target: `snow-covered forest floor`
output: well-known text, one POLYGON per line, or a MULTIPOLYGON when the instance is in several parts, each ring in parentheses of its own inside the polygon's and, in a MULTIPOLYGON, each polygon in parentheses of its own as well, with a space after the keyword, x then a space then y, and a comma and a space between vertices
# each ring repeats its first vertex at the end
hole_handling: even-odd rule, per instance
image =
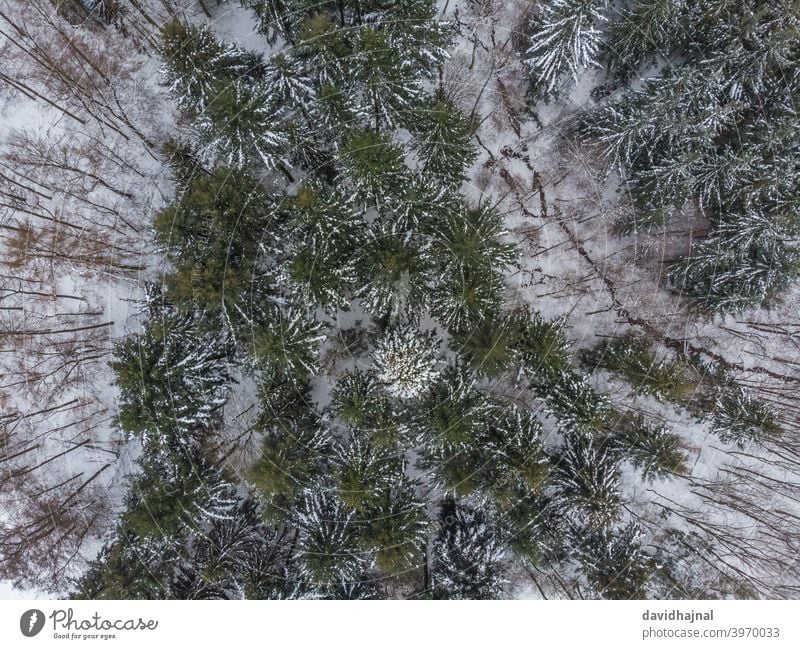
MULTIPOLYGON (((666 265, 708 232, 708 221, 688 211, 659 232, 620 235, 614 226, 633 208, 616 169, 608 169, 598 147, 575 139, 568 131, 576 116, 596 105, 589 92, 598 82, 598 70, 583 71, 574 86, 559 99, 530 106, 517 35, 532 4, 523 0, 470 2, 440 2, 441 18, 452 24, 457 36, 438 79, 446 97, 477 125, 473 135, 478 155, 461 190, 473 204, 491 205, 503 214, 507 239, 518 246, 520 260, 505 271, 512 304, 529 306, 547 319, 563 322, 573 363, 621 414, 640 415, 677 436, 684 460, 677 471, 646 477, 631 461, 620 462, 623 510, 619 524, 637 523, 643 549, 685 584, 685 593, 710 597, 796 597, 800 592, 800 403, 800 285, 789 288, 775 307, 708 316, 666 285, 666 265), (781 433, 756 444, 722 440, 714 431, 713 389, 700 367, 714 367, 770 407, 781 433), (681 364, 682 390, 678 396, 654 393, 586 354, 604 342, 633 334, 660 362, 681 364)), ((221 40, 270 56, 286 48, 259 35, 253 13, 234 2, 175 0, 131 2, 122 29, 76 12, 77 2, 0 0, 0 246, 0 575, 11 592, 64 596, 113 534, 142 444, 120 432, 112 359, 114 343, 141 327, 145 283, 157 282, 170 267, 154 242, 153 216, 171 202, 176 182, 161 150, 168 138, 192 132, 165 83, 157 50, 160 26, 174 14, 189 24, 209 23, 221 40)), ((239 375, 226 402, 220 449, 226 468, 245 479, 259 452, 262 436, 251 431, 259 409, 257 388, 250 377, 239 375)), ((504 597, 580 598, 588 596, 575 569, 564 562, 562 571, 514 562, 504 597)), ((545 452, 555 454, 564 439, 556 418, 517 384, 498 377, 488 390, 530 406, 542 420, 545 452)), ((329 403, 332 378, 350 367, 330 349, 331 376, 316 377, 313 394, 322 408, 329 403)), ((357 318, 352 311, 339 314, 348 327, 357 318)), ((425 468, 415 473, 424 482, 425 468)))

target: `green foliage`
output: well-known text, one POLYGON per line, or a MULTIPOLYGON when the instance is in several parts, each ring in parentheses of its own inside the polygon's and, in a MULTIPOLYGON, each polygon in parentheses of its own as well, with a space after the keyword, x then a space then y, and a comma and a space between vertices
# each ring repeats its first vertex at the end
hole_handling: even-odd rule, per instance
POLYGON ((244 51, 233 45, 224 44, 217 39, 208 25, 196 27, 185 25, 176 20, 162 26, 160 54, 164 61, 164 72, 168 82, 180 105, 194 114, 201 114, 215 99, 219 89, 242 79, 252 83, 262 74, 264 65, 260 56, 244 51))
POLYGON ((274 86, 266 83, 253 84, 238 80, 233 82, 215 86, 214 95, 196 121, 197 134, 207 151, 215 153, 223 163, 234 169, 243 169, 255 161, 259 161, 269 169, 280 167, 287 143, 286 130, 281 118, 281 99, 274 86))
POLYGON ((526 498, 541 493, 548 482, 550 466, 543 448, 541 425, 531 412, 522 408, 499 403, 494 404, 475 446, 481 459, 479 480, 483 491, 489 495, 502 511, 507 511, 517 506, 522 493, 526 498))
POLYGON ((342 502, 359 514, 375 507, 383 492, 402 474, 403 468, 402 463, 398 463, 397 457, 377 448, 362 438, 358 431, 351 430, 348 442, 336 444, 333 450, 332 465, 332 479, 342 502))
POLYGON ((194 177, 175 202, 157 214, 154 223, 157 239, 174 263, 175 269, 166 279, 169 296, 178 303, 213 311, 219 309, 231 310, 241 295, 258 277, 257 259, 259 252, 259 240, 271 221, 272 207, 269 199, 257 182, 247 175, 220 168, 212 174, 194 177))
POLYGON ((555 489, 554 504, 564 517, 582 526, 597 528, 609 524, 617 518, 621 501, 619 474, 617 464, 607 450, 589 440, 577 439, 569 442, 563 451, 553 471, 553 476, 555 489))
POLYGON ((608 398, 594 389, 586 376, 569 370, 563 370, 543 381, 534 385, 536 393, 545 400, 549 411, 556 419, 559 426, 565 433, 582 436, 592 436, 605 430, 611 411, 608 398))
POLYGON ((451 347, 467 360, 477 373, 492 377, 497 376, 508 370, 519 358, 519 350, 526 318, 520 318, 514 312, 496 317, 488 317, 478 322, 476 326, 465 333, 460 332, 453 336, 451 347))
POLYGON ((183 313, 151 301, 151 316, 140 333, 130 335, 117 344, 111 366, 115 373, 115 384, 119 391, 119 420, 121 428, 128 434, 142 436, 145 443, 159 446, 185 434, 195 435, 209 427, 226 400, 231 378, 229 368, 230 342, 209 319, 196 312, 183 313))
POLYGON ((686 457, 681 448, 681 439, 663 426, 652 425, 640 415, 633 415, 625 413, 618 418, 607 442, 610 448, 622 458, 631 461, 641 472, 644 479, 668 477, 673 474, 686 474, 686 457))
POLYGON ((762 444, 779 436, 782 431, 775 418, 775 413, 769 404, 761 400, 750 391, 734 383, 730 383, 718 389, 712 417, 712 431, 724 442, 733 442, 742 447, 749 443, 762 444))
POLYGON ((378 318, 396 316, 409 308, 420 307, 425 296, 424 282, 428 274, 426 262, 420 252, 417 237, 406 233, 398 233, 392 230, 390 226, 381 220, 370 227, 358 266, 361 286, 357 292, 362 308, 367 312, 378 318))
POLYGON ((760 214, 751 214, 719 225, 710 237, 695 245, 690 255, 675 263, 670 270, 670 280, 675 288, 694 299, 697 304, 712 311, 737 313, 751 305, 770 306, 800 273, 800 248, 793 244, 791 234, 776 225, 775 221, 760 214))
POLYGON ((356 370, 345 374, 336 382, 331 395, 331 410, 342 422, 364 433, 378 447, 389 449, 395 448, 399 442, 400 424, 395 414, 390 400, 386 395, 380 383, 372 373, 356 370))
POLYGON ((792 73, 800 59, 797 44, 800 16, 792 0, 761 4, 756 8, 720 0, 703 3, 639 0, 621 12, 619 22, 612 27, 607 49, 612 71, 624 77, 642 69, 657 53, 680 63, 663 67, 663 72, 640 87, 621 93, 586 117, 582 131, 604 144, 607 159, 622 170, 637 212, 626 228, 631 230, 664 228, 673 216, 692 206, 709 219, 709 235, 693 246, 690 255, 678 260, 670 270, 670 284, 702 307, 714 312, 739 312, 750 307, 770 307, 800 271, 798 244, 798 117, 793 105, 800 86, 800 77, 792 73))
POLYGON ((516 261, 516 250, 513 245, 504 241, 506 234, 501 215, 488 206, 472 209, 465 206, 463 210, 448 210, 440 222, 433 225, 432 232, 432 244, 428 252, 432 265, 438 266, 444 271, 451 270, 459 273, 471 272, 488 277, 500 272, 516 261))
POLYGON ((394 193, 407 180, 408 172, 403 160, 404 155, 401 147, 391 141, 389 136, 366 130, 357 130, 348 135, 342 148, 341 155, 347 177, 353 185, 357 197, 366 203, 382 202, 384 195, 394 193))
POLYGON ((519 338, 515 345, 521 364, 521 372, 536 381, 547 383, 559 380, 562 373, 566 371, 569 366, 570 357, 569 352, 569 344, 563 331, 563 321, 547 321, 538 313, 525 311, 518 316, 519 338))
POLYGON ((472 135, 469 123, 456 106, 443 99, 434 97, 418 110, 410 127, 414 136, 411 144, 422 162, 422 174, 444 185, 459 185, 465 178, 465 169, 477 158, 477 152, 472 142, 472 135))
POLYGON ((618 374, 631 385, 637 393, 649 394, 661 399, 679 402, 685 402, 691 400, 698 385, 698 379, 687 365, 679 361, 666 358, 659 359, 651 350, 651 345, 646 339, 632 336, 603 341, 591 351, 585 354, 583 359, 585 364, 592 367, 605 369, 618 374))
POLYGON ((564 74, 569 73, 575 79, 585 68, 595 65, 600 46, 601 33, 596 29, 608 4, 607 0, 549 0, 537 4, 532 14, 528 30, 530 34, 530 44, 524 55, 524 63, 531 73, 532 93, 544 97, 552 97, 558 95, 564 74))
POLYGON ((357 519, 353 510, 349 508, 337 497, 335 492, 320 485, 314 485, 301 493, 292 513, 293 521, 299 533, 297 540, 298 554, 304 577, 324 593, 334 588, 347 590, 360 581, 366 566, 366 558, 358 551, 359 540, 357 519))
POLYGON ((289 286, 302 304, 321 306, 327 309, 346 308, 349 302, 348 298, 357 279, 355 256, 359 247, 363 242, 363 235, 361 231, 365 224, 353 214, 341 196, 316 184, 304 184, 285 207, 288 213, 282 236, 282 254, 289 255, 279 278, 289 286))
POLYGON ((577 530, 577 542, 576 555, 581 570, 589 582, 590 588, 599 598, 613 600, 647 599, 647 586, 654 568, 652 561, 644 552, 641 543, 642 531, 634 522, 618 529, 607 526, 577 530))
POLYGON ((320 346, 325 337, 323 324, 310 318, 302 310, 294 308, 281 309, 274 305, 266 305, 258 312, 252 329, 249 350, 254 360, 256 368, 266 376, 283 379, 295 383, 302 383, 310 376, 316 374, 320 346))
POLYGON ((247 479, 262 496, 267 507, 264 514, 269 517, 282 517, 303 489, 313 482, 330 451, 331 441, 329 432, 316 421, 299 420, 292 427, 286 426, 279 430, 269 430, 264 440, 260 457, 247 473, 247 479))
POLYGON ((399 475, 392 484, 386 486, 379 496, 374 508, 368 515, 366 526, 362 533, 362 544, 373 553, 378 570, 385 577, 401 577, 405 573, 419 569, 424 560, 424 552, 428 538, 429 521, 425 511, 425 505, 414 495, 414 483, 399 475))
POLYGON ((604 52, 605 62, 611 72, 621 79, 629 79, 641 65, 659 56, 668 56, 683 40, 686 34, 681 23, 687 4, 685 0, 639 0, 628 7, 621 8, 617 17, 610 27, 609 43, 604 52))

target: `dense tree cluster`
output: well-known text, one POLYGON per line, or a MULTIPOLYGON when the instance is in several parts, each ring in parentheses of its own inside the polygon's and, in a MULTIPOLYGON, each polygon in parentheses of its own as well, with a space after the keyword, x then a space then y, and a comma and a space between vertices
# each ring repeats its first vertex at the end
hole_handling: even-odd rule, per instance
MULTIPOLYGON (((648 481, 686 471, 680 438, 660 423, 619 409, 589 375, 604 370, 629 383, 633 393, 698 411, 715 402, 712 430, 726 443, 758 443, 779 431, 768 408, 737 383, 687 357, 660 356, 648 339, 628 337, 606 342, 574 361, 563 320, 548 320, 529 305, 515 303, 504 279, 519 254, 493 201, 461 191, 476 154, 473 122, 434 85, 453 35, 432 2, 243 0, 268 40, 286 44, 271 58, 221 41, 209 27, 170 22, 160 30, 164 77, 187 126, 186 141, 171 140, 162 149, 175 177, 175 197, 153 219, 156 241, 167 261, 160 287, 149 292, 140 324, 114 350, 120 428, 143 447, 115 533, 80 583, 75 596, 121 598, 494 598, 510 596, 514 567, 569 568, 594 597, 672 596, 670 566, 657 560, 626 508, 622 469, 630 464, 648 481), (243 470, 228 463, 226 403, 237 380, 254 385, 257 412, 247 432, 259 448, 243 470)), ((723 311, 768 301, 795 271, 797 123, 790 99, 797 93, 795 8, 788 1, 752 10, 721 0, 710 3, 643 0, 613 14, 606 0, 549 0, 530 13, 525 61, 535 96, 554 98, 570 78, 601 61, 622 81, 658 58, 664 70, 637 90, 619 90, 580 123, 625 174, 638 210, 636 227, 659 225, 691 200, 710 219, 710 234, 673 268, 672 282, 723 311)))

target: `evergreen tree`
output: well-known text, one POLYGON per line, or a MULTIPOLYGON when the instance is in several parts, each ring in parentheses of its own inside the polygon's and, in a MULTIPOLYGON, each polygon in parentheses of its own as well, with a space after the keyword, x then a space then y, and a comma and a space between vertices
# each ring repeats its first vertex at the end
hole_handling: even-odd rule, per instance
POLYGON ((335 492, 320 485, 313 485, 301 493, 292 513, 292 520, 298 531, 297 550, 303 576, 323 597, 327 594, 340 594, 349 590, 364 580, 364 571, 368 567, 367 559, 358 549, 358 528, 356 514, 337 497, 335 492))
POLYGON ((651 345, 646 339, 632 336, 627 336, 602 343, 583 357, 585 363, 596 368, 600 367, 620 374, 639 393, 650 394, 657 398, 680 402, 690 399, 697 388, 697 378, 692 375, 685 363, 664 357, 659 359, 650 349, 651 345))
POLYGON ((177 302, 212 311, 222 309, 230 316, 236 312, 235 306, 244 290, 252 285, 260 275, 258 260, 260 249, 260 239, 274 216, 271 202, 259 184, 247 174, 234 173, 224 168, 220 168, 210 175, 200 175, 193 178, 174 203, 157 214, 154 223, 157 240, 169 254, 176 268, 166 279, 169 296, 177 302))
POLYGON ((233 45, 222 43, 216 38, 208 25, 196 27, 187 26, 177 21, 170 21, 162 28, 160 53, 164 61, 164 71, 170 91, 174 93, 181 107, 199 115, 215 100, 220 88, 241 79, 246 83, 253 83, 263 74, 264 64, 259 55, 244 51, 233 45))
POLYGON ((409 425, 413 438, 425 448, 420 463, 421 467, 431 470, 439 483, 448 489, 460 494, 470 494, 479 483, 483 463, 481 437, 492 407, 487 398, 475 389, 475 379, 468 370, 459 366, 446 368, 431 387, 416 409, 416 413, 409 425))
POLYGON ((269 169, 282 167, 282 157, 288 142, 282 119, 280 97, 275 86, 265 83, 252 84, 241 80, 215 86, 213 97, 199 116, 196 125, 199 138, 207 151, 215 153, 223 163, 234 169, 242 169, 254 161, 260 161, 269 169))
POLYGON ((383 576, 402 579, 405 574, 421 567, 428 538, 428 529, 430 524, 425 511, 426 507, 415 495, 414 490, 415 484, 404 475, 400 474, 393 477, 392 481, 385 486, 368 515, 366 527, 362 534, 362 544, 374 555, 377 568, 383 576))
POLYGON ((434 596, 444 599, 493 599, 502 597, 504 587, 507 582, 505 561, 507 548, 501 531, 485 510, 448 498, 441 505, 439 517, 439 530, 433 541, 430 576, 434 596))
POLYGON ((285 224, 281 252, 289 255, 278 278, 281 283, 290 287, 302 304, 320 306, 327 309, 348 307, 350 293, 357 280, 356 255, 363 238, 362 232, 363 222, 353 214, 341 196, 313 183, 301 186, 297 196, 290 198, 287 206, 289 214, 285 224))
POLYGON ((390 401, 374 373, 356 370, 344 374, 337 382, 332 391, 331 398, 331 410, 343 423, 361 431, 369 437, 377 446, 393 450, 398 441, 400 427, 390 401))
POLYGON ((595 529, 582 529, 576 531, 577 543, 576 553, 581 572, 587 577, 591 589, 599 598, 613 600, 646 599, 648 594, 647 587, 652 571, 651 561, 644 553, 641 544, 642 531, 634 522, 618 529, 605 526, 595 529))
POLYGON ((532 412, 513 405, 495 404, 477 442, 481 457, 481 481, 484 489, 501 509, 506 511, 519 505, 520 493, 528 497, 532 494, 541 493, 547 484, 550 466, 542 444, 542 427, 532 412))
POLYGON ((390 328, 379 341, 372 356, 377 378, 385 388, 388 394, 397 399, 408 400, 420 397, 432 384, 437 374, 438 354, 438 344, 433 331, 423 332, 411 325, 400 325, 390 328))
POLYGON ((426 294, 425 280, 429 271, 425 259, 421 252, 418 237, 411 233, 394 231, 391 225, 382 219, 373 223, 368 229, 366 241, 359 260, 359 275, 361 286, 356 292, 363 310, 377 318, 395 317, 409 309, 419 308, 424 302, 426 294))
POLYGON ((724 442, 734 442, 741 447, 749 443, 761 444, 780 435, 781 429, 775 421, 775 414, 772 408, 750 391, 736 384, 728 384, 718 389, 712 417, 712 431, 724 442))
POLYGON ((350 68, 348 78, 355 82, 353 91, 358 92, 359 102, 370 115, 371 125, 376 132, 404 125, 422 102, 424 97, 419 71, 402 51, 393 47, 388 35, 383 31, 367 26, 361 29, 353 45, 353 51, 348 61, 350 68))
POLYGON ((596 433, 602 433, 606 426, 611 412, 608 398, 594 389, 591 385, 587 376, 568 370, 561 370, 553 376, 534 385, 537 394, 545 400, 549 411, 556 419, 560 428, 569 435, 593 437, 596 433))
POLYGON ((516 259, 516 248, 504 240, 506 233, 501 216, 494 210, 486 206, 473 209, 465 207, 463 211, 450 210, 446 212, 440 222, 434 225, 432 231, 432 244, 428 252, 432 267, 438 266, 443 271, 450 271, 460 273, 472 272, 488 278, 514 263, 516 259))
POLYGON ((620 499, 619 471, 616 463, 606 449, 599 446, 591 441, 576 440, 568 442, 553 472, 555 489, 554 504, 559 512, 569 520, 581 525, 597 528, 608 524, 617 518, 620 499))
POLYGON ((670 280, 677 289, 695 299, 699 305, 718 312, 738 312, 752 304, 769 306, 800 272, 800 251, 795 238, 779 227, 771 218, 756 212, 750 212, 736 219, 720 223, 711 236, 697 244, 690 255, 675 263, 670 271, 670 280))
POLYGON ((466 119, 455 105, 442 98, 434 97, 418 110, 410 127, 414 135, 412 145, 422 163, 422 174, 444 185, 459 185, 465 178, 465 169, 477 158, 477 152, 471 140, 471 129, 466 119))
POLYGON ((596 65, 601 42, 601 33, 597 28, 603 19, 608 0, 549 0, 533 13, 529 27, 531 44, 524 55, 524 62, 531 74, 533 92, 543 96, 554 96, 559 90, 560 83, 567 72, 575 79, 585 68, 596 65))
POLYGON ((403 160, 404 154, 402 148, 396 144, 387 136, 364 130, 358 130, 348 135, 341 152, 346 176, 352 185, 356 199, 368 204, 382 203, 386 196, 398 191, 408 179, 409 174, 403 160))
POLYGON ((325 337, 323 324, 310 318, 301 308, 291 307, 282 309, 275 305, 265 305, 256 312, 250 333, 249 350, 255 362, 255 367, 267 377, 281 378, 299 385, 309 376, 317 373, 317 361, 320 346, 325 337))
POLYGON ((156 298, 150 305, 150 318, 145 321, 143 330, 124 339, 116 346, 112 367, 115 373, 115 383, 119 391, 120 426, 128 434, 143 436, 145 444, 159 445, 177 435, 196 434, 209 426, 226 401, 231 378, 229 357, 232 352, 229 338, 201 313, 193 312, 181 313, 168 306, 161 306, 156 298))
POLYGON ((643 65, 658 56, 667 58, 685 37, 684 21, 687 11, 687 0, 639 0, 628 7, 622 7, 609 29, 608 45, 605 49, 605 59, 610 71, 623 79, 628 79, 643 65))
POLYGON ((312 484, 319 471, 324 467, 332 446, 330 431, 314 418, 301 417, 280 427, 270 427, 266 429, 260 456, 247 473, 248 480, 263 498, 265 505, 265 517, 280 519, 294 503, 302 490, 312 484))
POLYGON ((619 417, 613 426, 613 430, 608 441, 609 448, 623 459, 627 459, 640 470, 644 479, 668 477, 671 473, 686 473, 685 455, 681 448, 681 438, 670 432, 668 428, 658 425, 652 425, 641 416, 625 414, 619 417))
POLYGON ((351 431, 347 442, 334 445, 332 461, 333 482, 340 500, 361 515, 367 510, 375 507, 383 492, 402 473, 403 465, 398 463, 397 458, 374 446, 356 431, 351 431))

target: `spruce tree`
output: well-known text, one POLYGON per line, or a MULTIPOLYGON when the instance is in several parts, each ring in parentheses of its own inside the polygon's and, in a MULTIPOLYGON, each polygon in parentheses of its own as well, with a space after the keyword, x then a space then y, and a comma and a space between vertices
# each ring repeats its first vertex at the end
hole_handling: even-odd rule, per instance
POLYGON ((596 65, 601 43, 601 33, 598 28, 607 6, 607 0, 548 0, 534 11, 529 25, 530 45, 524 55, 524 62, 531 74, 532 92, 545 97, 557 95, 564 76, 567 72, 575 79, 584 69, 596 65))
POLYGON ((443 98, 433 97, 418 110, 410 127, 414 135, 412 146, 422 162, 422 174, 444 185, 459 185, 465 178, 465 171, 477 156, 477 152, 471 140, 471 130, 466 118, 457 107, 443 98))
POLYGON ((206 150, 216 155, 223 163, 234 169, 242 169, 254 162, 260 162, 269 169, 281 167, 287 140, 282 118, 281 102, 275 86, 265 83, 253 84, 240 80, 215 86, 213 98, 199 116, 196 125, 199 138, 206 150))
POLYGON ((488 511, 447 497, 441 505, 439 516, 439 530, 433 541, 430 573, 433 596, 443 599, 492 599, 501 598, 507 581, 505 564, 507 548, 501 529, 493 521, 488 511))
POLYGON ((200 114, 215 100, 220 88, 241 79, 246 83, 253 83, 262 75, 264 63, 259 56, 218 40, 207 24, 197 27, 187 26, 175 20, 167 23, 162 29, 160 54, 164 61, 163 69, 170 91, 174 93, 180 106, 194 114, 200 114))
POLYGON ((169 306, 151 302, 150 316, 141 332, 127 337, 116 346, 111 366, 115 373, 115 384, 119 390, 120 426, 127 434, 142 436, 146 445, 161 445, 176 436, 195 435, 210 425, 226 401, 231 381, 230 357, 233 353, 230 340, 214 321, 197 312, 180 312, 169 306))

